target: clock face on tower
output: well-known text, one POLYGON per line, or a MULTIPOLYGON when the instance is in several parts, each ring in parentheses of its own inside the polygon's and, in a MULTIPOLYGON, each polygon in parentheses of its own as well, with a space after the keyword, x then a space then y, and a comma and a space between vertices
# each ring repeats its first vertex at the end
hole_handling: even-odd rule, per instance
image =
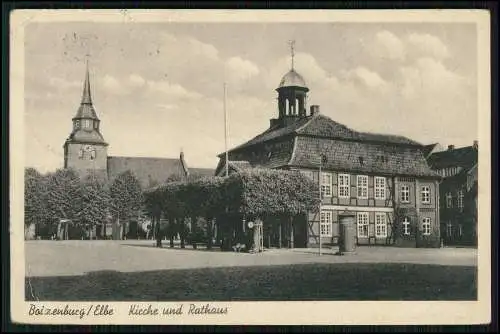
POLYGON ((95 148, 91 145, 83 145, 83 148, 82 146, 83 151, 88 152, 95 151, 95 148))

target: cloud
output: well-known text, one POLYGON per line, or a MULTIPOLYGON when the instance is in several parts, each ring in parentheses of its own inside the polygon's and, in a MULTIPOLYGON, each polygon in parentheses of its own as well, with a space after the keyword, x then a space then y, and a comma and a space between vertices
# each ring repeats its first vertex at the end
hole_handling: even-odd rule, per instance
POLYGON ((135 74, 131 74, 129 77, 129 84, 134 87, 141 87, 145 85, 146 81, 139 75, 135 74))
POLYGON ((402 41, 395 35, 393 33, 386 30, 384 30, 377 33, 375 37, 375 42, 372 49, 373 53, 377 56, 381 58, 385 58, 391 60, 403 60, 406 55, 405 47, 402 41))
POLYGON ((121 95, 125 93, 124 91, 124 87, 121 82, 114 77, 108 74, 106 74, 100 81, 100 82, 102 86, 106 91, 107 92, 112 94, 121 95))
POLYGON ((180 99, 198 99, 202 97, 202 95, 196 92, 187 90, 187 89, 180 85, 175 83, 171 83, 165 79, 160 81, 148 81, 147 85, 150 91, 154 93, 160 93, 164 97, 180 99))
POLYGON ((259 74, 259 69, 256 64, 248 60, 237 57, 232 57, 226 60, 226 78, 233 81, 243 81, 255 76, 259 74))
POLYGON ((450 55, 449 51, 446 45, 437 37, 429 34, 425 34, 411 33, 407 39, 409 46, 413 48, 413 51, 418 53, 423 56, 429 56, 441 60, 449 57, 450 55))
POLYGON ((411 98, 415 98, 423 95, 436 94, 443 94, 447 92, 459 92, 466 89, 467 81, 461 76, 449 70, 440 62, 432 58, 418 58, 415 63, 410 66, 404 66, 399 69, 402 81, 401 91, 404 97, 411 98))
POLYGON ((381 78, 379 74, 364 67, 360 66, 352 70, 344 71, 344 77, 348 80, 358 83, 366 87, 373 89, 383 89, 389 84, 381 78))

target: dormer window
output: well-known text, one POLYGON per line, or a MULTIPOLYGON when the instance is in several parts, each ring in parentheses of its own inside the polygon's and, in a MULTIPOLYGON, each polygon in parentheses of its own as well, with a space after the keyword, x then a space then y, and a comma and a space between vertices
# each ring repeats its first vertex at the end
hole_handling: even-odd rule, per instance
POLYGON ((91 120, 87 119, 85 119, 84 122, 84 128, 89 129, 91 128, 91 120))
POLYGON ((74 129, 76 130, 80 128, 80 120, 75 120, 74 125, 74 129))

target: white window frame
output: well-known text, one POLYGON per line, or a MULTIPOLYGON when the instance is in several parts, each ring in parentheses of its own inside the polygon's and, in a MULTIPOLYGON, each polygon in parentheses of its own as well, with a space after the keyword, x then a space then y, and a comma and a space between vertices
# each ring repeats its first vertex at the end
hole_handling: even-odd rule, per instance
POLYGON ((348 174, 339 174, 338 177, 338 197, 341 198, 349 198, 350 196, 350 175, 348 174))
POLYGON ((91 151, 90 152, 90 160, 95 160, 96 156, 96 152, 97 151, 93 150, 91 151))
POLYGON ((387 217, 386 213, 375 212, 375 237, 378 238, 386 238, 387 236, 387 217))
POLYGON ((452 237, 453 233, 453 224, 452 226, 451 222, 448 222, 446 226, 447 226, 447 235, 448 237, 452 237))
POLYGON ((431 202, 431 193, 430 186, 422 186, 421 189, 421 202, 424 204, 430 204, 431 202))
POLYGON ((386 178, 384 177, 375 177, 374 180, 374 196, 376 200, 385 200, 386 198, 386 178), (380 181, 380 183, 378 182, 376 181, 380 181))
POLYGON ((332 197, 332 188, 333 188, 332 184, 333 178, 332 173, 324 172, 322 172, 321 179, 321 194, 322 198, 327 198, 332 197), (329 180, 329 183, 327 180, 325 183, 325 178, 329 180))
POLYGON ((446 201, 446 208, 453 208, 453 198, 451 193, 449 192, 447 192, 445 197, 446 201))
POLYGON ((405 216, 402 222, 403 231, 403 235, 407 236, 411 235, 411 223, 409 218, 405 216))
POLYGON ((406 184, 402 184, 401 187, 401 202, 404 203, 409 203, 410 201, 410 189, 409 185, 406 184))
POLYGON ((360 199, 368 199, 368 176, 366 175, 357 175, 357 198, 360 199))
POLYGON ((84 128, 91 128, 91 121, 88 119, 84 119, 84 128))
POLYGON ((369 236, 369 216, 368 212, 358 212, 357 215, 357 237, 360 238, 368 238, 369 236), (363 228, 366 227, 366 230, 363 228), (366 231, 366 233, 363 232, 366 231))
POLYGON ((83 148, 80 148, 79 150, 78 157, 79 155, 79 159, 83 159, 84 157, 84 152, 83 148))
POLYGON ((457 193, 457 201, 458 205, 457 205, 459 209, 463 209, 464 207, 464 202, 463 204, 464 196, 463 190, 459 190, 457 193))
POLYGON ((429 217, 424 217, 422 220, 422 234, 427 236, 430 235, 431 235, 431 218, 429 217))
POLYGON ((332 220, 333 212, 330 210, 322 210, 320 216, 320 236, 323 237, 331 237, 332 235, 332 224, 333 218, 332 220))

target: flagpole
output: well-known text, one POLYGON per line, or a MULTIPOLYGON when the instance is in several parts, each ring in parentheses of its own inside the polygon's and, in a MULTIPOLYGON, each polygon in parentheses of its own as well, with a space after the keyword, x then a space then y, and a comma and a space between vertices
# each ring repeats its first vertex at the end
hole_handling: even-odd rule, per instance
POLYGON ((225 166, 225 173, 226 177, 228 176, 229 172, 229 168, 228 149, 228 142, 227 144, 228 136, 228 124, 226 103, 227 93, 226 84, 224 81, 224 99, 223 103, 224 109, 224 116, 225 136, 225 159, 226 163, 225 166))

